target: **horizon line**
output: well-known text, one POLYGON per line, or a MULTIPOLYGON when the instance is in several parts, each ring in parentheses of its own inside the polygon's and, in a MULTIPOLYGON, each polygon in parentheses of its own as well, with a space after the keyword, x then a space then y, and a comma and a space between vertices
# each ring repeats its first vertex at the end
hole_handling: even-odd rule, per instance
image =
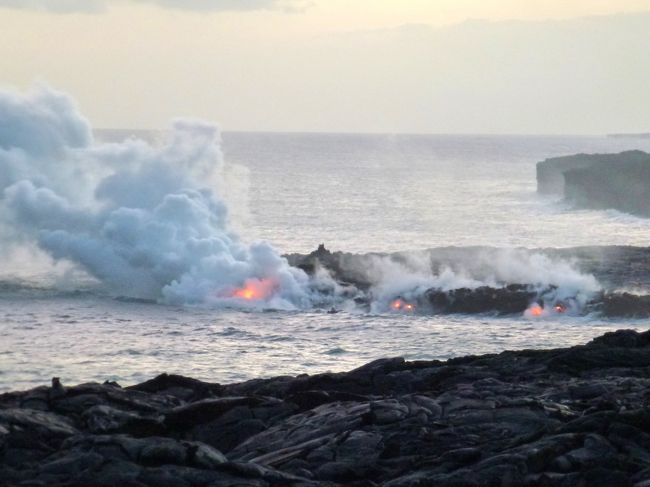
MULTIPOLYGON (((364 131, 334 131, 312 130, 244 130, 240 129, 226 130, 219 128, 221 134, 257 134, 280 135, 339 135, 360 136, 368 135, 387 136, 451 136, 500 137, 595 137, 650 138, 650 131, 630 132, 605 132, 591 133, 587 132, 563 133, 524 132, 404 132, 364 131)), ((169 128, 126 128, 104 127, 92 127, 93 132, 109 131, 122 132, 167 132, 173 130, 169 128)))

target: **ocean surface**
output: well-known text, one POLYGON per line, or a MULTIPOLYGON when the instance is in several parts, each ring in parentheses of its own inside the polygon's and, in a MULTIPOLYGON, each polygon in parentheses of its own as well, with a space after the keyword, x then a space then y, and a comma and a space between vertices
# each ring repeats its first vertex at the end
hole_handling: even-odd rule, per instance
MULTIPOLYGON (((359 253, 405 251, 454 246, 486 246, 527 249, 603 245, 650 246, 650 221, 613 211, 575 211, 562 202, 536 194, 535 164, 545 158, 576 153, 601 153, 635 149, 650 151, 649 139, 595 137, 511 136, 373 135, 224 133, 222 147, 225 159, 226 193, 232 225, 245 241, 267 240, 282 253, 308 253, 323 242, 328 249, 359 253)), ((71 265, 66 279, 54 278, 46 272, 20 272, 20 263, 10 262, 0 274, 0 391, 26 388, 46 384, 56 375, 65 383, 113 380, 125 385, 148 379, 162 372, 177 373, 215 382, 231 382, 266 376, 348 370, 378 357, 403 356, 409 359, 438 359, 512 349, 569 346, 621 327, 650 329, 648 320, 609 320, 594 316, 509 317, 407 314, 349 309, 332 315, 323 310, 235 310, 196 305, 177 306, 123 298, 89 279, 80 279, 71 265)), ((124 132, 103 132, 97 137, 112 140, 124 136, 124 132)), ((143 134, 155 140, 160 134, 143 134)))

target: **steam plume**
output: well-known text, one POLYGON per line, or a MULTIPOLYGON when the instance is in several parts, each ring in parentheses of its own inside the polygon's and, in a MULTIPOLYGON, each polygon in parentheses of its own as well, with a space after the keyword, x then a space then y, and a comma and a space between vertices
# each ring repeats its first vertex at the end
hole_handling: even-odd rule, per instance
POLYGON ((250 279, 271 280, 273 285, 272 305, 280 307, 304 306, 309 302, 308 277, 303 271, 292 267, 267 243, 244 244, 229 228, 227 205, 220 195, 222 161, 217 127, 203 121, 175 120, 169 141, 159 149, 136 139, 117 144, 94 144, 89 123, 82 117, 69 97, 43 86, 25 95, 0 91, 0 201, 5 239, 14 244, 31 240, 56 260, 64 259, 77 264, 119 294, 164 300, 175 303, 221 302, 238 299, 233 291, 250 279))
MULTIPOLYGON (((213 124, 191 120, 175 120, 168 142, 158 147, 137 139, 116 143, 95 143, 90 126, 69 97, 42 86, 25 95, 0 91, 0 233, 4 249, 34 243, 55 260, 74 263, 119 295, 154 299, 170 303, 304 308, 316 305, 348 308, 360 291, 339 285, 331 279, 326 269, 320 268, 310 276, 293 266, 266 242, 244 243, 232 229, 224 193, 228 194, 218 132, 213 124)), ((501 286, 510 283, 529 284, 547 293, 550 285, 557 299, 572 298, 583 304, 600 288, 593 276, 581 274, 566 262, 553 261, 546 256, 519 251, 504 251, 434 270, 428 256, 412 254, 400 262, 385 258, 366 258, 362 274, 368 275, 373 310, 387 310, 389 301, 400 295, 406 299, 416 298, 430 288, 449 290, 462 287, 501 286)))

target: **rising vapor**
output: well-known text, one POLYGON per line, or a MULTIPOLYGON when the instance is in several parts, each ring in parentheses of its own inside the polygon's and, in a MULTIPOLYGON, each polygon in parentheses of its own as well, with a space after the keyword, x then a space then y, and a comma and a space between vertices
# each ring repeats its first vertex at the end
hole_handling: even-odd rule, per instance
POLYGON ((91 127, 68 96, 42 86, 26 94, 0 91, 0 234, 4 249, 28 244, 37 246, 56 261, 66 261, 86 271, 114 294, 178 304, 299 309, 327 306, 352 309, 357 301, 369 304, 372 311, 385 312, 396 296, 416 300, 430 289, 446 291, 462 288, 476 289, 481 286, 503 287, 511 283, 525 284, 541 293, 553 289, 553 300, 573 299, 582 307, 601 288, 594 277, 577 272, 569 263, 522 251, 501 251, 496 255, 457 264, 456 268, 433 268, 429 259, 412 255, 401 261, 388 257, 361 257, 358 275, 366 275, 367 291, 334 280, 325 266, 316 266, 311 274, 291 265, 267 242, 244 243, 232 228, 225 193, 224 165, 217 126, 203 121, 179 119, 174 122, 167 142, 157 147, 136 138, 117 143, 94 142, 91 127))
POLYGON ((203 121, 175 120, 169 141, 159 148, 137 140, 108 144, 93 144, 90 125, 78 111, 70 98, 47 88, 40 88, 25 95, 0 92, 0 207, 5 241, 14 244, 31 240, 56 260, 64 259, 80 266, 115 292, 124 295, 161 300, 174 303, 224 303, 246 299, 236 292, 241 286, 264 282, 271 290, 265 298, 267 303, 275 307, 301 307, 310 304, 309 279, 303 271, 291 267, 269 244, 262 242, 246 245, 229 229, 228 208, 219 191, 223 164, 217 127, 203 121))

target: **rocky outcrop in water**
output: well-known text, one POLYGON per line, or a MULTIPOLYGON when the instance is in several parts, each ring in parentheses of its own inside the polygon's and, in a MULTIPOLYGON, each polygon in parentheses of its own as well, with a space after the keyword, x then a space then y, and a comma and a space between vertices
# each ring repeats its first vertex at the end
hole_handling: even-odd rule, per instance
POLYGON ((254 380, 238 384, 220 385, 167 374, 126 389, 114 383, 87 384, 66 388, 56 379, 51 386, 0 395, 0 486, 131 486, 135 487, 194 486, 379 486, 395 487, 438 486, 650 486, 650 332, 624 331, 606 334, 583 346, 552 350, 528 350, 439 361, 406 361, 400 358, 381 359, 349 372, 254 380))
POLYGON ((559 299, 554 294, 554 287, 538 290, 526 285, 512 284, 501 288, 485 286, 472 289, 468 288, 460 288, 447 291, 438 289, 429 289, 417 301, 419 308, 434 313, 458 313, 469 314, 492 313, 502 315, 523 313, 533 307, 553 313, 584 314, 597 313, 605 317, 645 318, 650 317, 650 296, 633 294, 624 292, 599 292, 587 302, 579 306, 574 298, 559 299))
MULTIPOLYGON (((308 254, 291 254, 286 256, 291 265, 302 268, 309 274, 313 274, 316 268, 322 267, 328 270, 335 279, 365 290, 371 286, 372 274, 378 259, 388 259, 394 262, 404 264, 408 270, 410 261, 415 260, 419 266, 412 271, 427 272, 427 264, 434 275, 440 274, 444 269, 463 272, 477 279, 484 279, 493 275, 495 262, 504 261, 504 253, 509 251, 493 247, 442 247, 409 252, 379 253, 367 253, 359 254, 336 251, 332 252, 321 245, 318 249, 308 254)), ((555 260, 571 261, 579 272, 593 275, 606 289, 613 290, 631 287, 650 291, 650 247, 616 246, 585 246, 569 248, 543 248, 525 250, 529 255, 540 254, 555 260)))
POLYGON ((564 173, 565 185, 565 198, 578 208, 601 209, 612 209, 642 217, 650 217, 650 155, 646 155, 646 160, 625 160, 594 164, 585 168, 568 170, 564 173))
POLYGON ((584 154, 548 159, 537 164, 537 178, 538 192, 545 194, 558 194, 578 208, 603 209, 614 209, 639 216, 650 217, 650 154, 640 151, 629 151, 618 154, 584 154))
POLYGON ((543 305, 543 301, 540 297, 540 293, 527 286, 518 284, 513 284, 500 288, 496 288, 488 286, 482 286, 474 289, 466 288, 460 288, 451 290, 431 289, 427 290, 419 300, 419 305, 428 307, 432 313, 462 313, 466 314, 485 313, 510 314, 522 313, 537 300, 543 305))
POLYGON ((537 191, 541 194, 547 194, 563 196, 565 187, 564 180, 564 172, 568 170, 586 167, 591 165, 597 160, 607 160, 610 156, 607 154, 596 155, 590 154, 578 154, 574 155, 550 158, 536 164, 537 186, 537 191))
MULTIPOLYGON (((453 289, 431 288, 410 300, 397 295, 391 297, 403 304, 413 306, 408 310, 421 313, 448 314, 452 313, 475 314, 483 313, 503 315, 523 313, 532 306, 538 305, 551 312, 586 315, 595 312, 607 317, 644 318, 650 317, 650 248, 609 246, 611 247, 585 247, 561 249, 542 249, 528 251, 547 255, 551 259, 562 259, 574 261, 577 270, 593 275, 606 288, 602 291, 591 293, 587 296, 557 296, 557 285, 542 286, 518 283, 504 283, 500 286, 461 287, 453 289), (639 295, 615 289, 634 287, 639 288, 639 295)), ((328 251, 322 243, 314 252, 305 255, 295 254, 287 256, 291 264, 313 274, 323 268, 345 288, 349 289, 348 297, 353 298, 360 307, 369 306, 373 299, 371 286, 375 268, 384 264, 378 263, 382 259, 407 266, 414 254, 404 253, 382 254, 377 253, 357 254, 328 251)), ((415 253, 418 265, 429 265, 433 274, 439 274, 445 269, 458 269, 460 274, 466 273, 476 278, 489 280, 494 267, 485 264, 504 259, 499 249, 483 247, 467 248, 456 248, 452 247, 426 250, 415 253)), ((398 311, 407 311, 401 305, 398 311)))

